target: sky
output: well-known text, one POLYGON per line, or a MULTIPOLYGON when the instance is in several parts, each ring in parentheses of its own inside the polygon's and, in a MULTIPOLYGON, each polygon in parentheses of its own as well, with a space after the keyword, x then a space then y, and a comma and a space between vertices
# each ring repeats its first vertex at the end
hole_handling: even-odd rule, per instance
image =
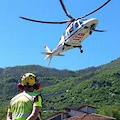
MULTIPOLYGON (((54 49, 58 43, 60 38, 62 34, 65 30, 68 24, 57 25, 51 24, 44 24, 27 21, 19 18, 21 16, 39 20, 54 21, 60 21, 69 19, 65 14, 60 4, 59 0, 5 0, 1 0, 0 3, 0 68, 12 67, 16 66, 29 65, 40 65, 46 68, 50 60, 44 60, 45 55, 41 54, 42 51, 45 51, 44 46, 48 46, 50 49, 54 49)), ((54 56, 50 65, 50 68, 74 70, 84 69, 89 67, 102 65, 107 63, 120 57, 120 36, 119 38, 120 32, 120 13, 119 15, 120 7, 120 0, 111 0, 106 6, 95 13, 85 18, 87 19, 94 18, 98 18, 98 24, 96 29, 105 30, 107 31, 103 33, 97 32, 93 32, 91 36, 90 36, 82 42, 83 52, 81 55, 79 48, 72 49, 62 53, 62 54, 66 55, 64 57, 54 56)), ((64 3, 69 13, 75 18, 82 16, 92 11, 97 8, 108 0, 63 0, 64 3)))

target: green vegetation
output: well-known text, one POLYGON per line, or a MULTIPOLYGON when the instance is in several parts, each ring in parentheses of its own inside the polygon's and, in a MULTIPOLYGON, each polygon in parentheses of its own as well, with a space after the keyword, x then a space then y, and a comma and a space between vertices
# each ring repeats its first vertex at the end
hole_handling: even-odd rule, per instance
POLYGON ((27 72, 31 72, 35 73, 37 77, 39 82, 41 82, 42 86, 40 90, 35 92, 41 93, 44 99, 44 101, 42 111, 49 111, 50 112, 44 113, 42 112, 42 117, 45 118, 46 116, 51 114, 50 111, 57 111, 61 110, 66 106, 72 105, 77 103, 82 104, 87 103, 97 108, 98 115, 99 114, 105 115, 117 118, 117 120, 120 120, 120 90, 119 85, 120 87, 120 57, 116 60, 112 61, 108 64, 103 65, 98 67, 93 67, 87 68, 83 70, 74 71, 64 70, 51 69, 37 65, 18 66, 14 67, 0 68, 0 89, 1 87, 0 96, 0 118, 3 120, 5 119, 8 104, 10 100, 14 95, 19 93, 18 89, 17 88, 17 84, 20 79, 20 76, 27 72))

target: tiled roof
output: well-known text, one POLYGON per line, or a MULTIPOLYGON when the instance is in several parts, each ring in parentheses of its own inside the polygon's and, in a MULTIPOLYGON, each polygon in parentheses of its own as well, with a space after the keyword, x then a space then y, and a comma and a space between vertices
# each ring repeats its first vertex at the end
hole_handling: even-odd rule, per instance
POLYGON ((72 118, 68 118, 65 120, 117 120, 115 118, 101 115, 95 114, 84 114, 80 116, 70 117, 72 118))

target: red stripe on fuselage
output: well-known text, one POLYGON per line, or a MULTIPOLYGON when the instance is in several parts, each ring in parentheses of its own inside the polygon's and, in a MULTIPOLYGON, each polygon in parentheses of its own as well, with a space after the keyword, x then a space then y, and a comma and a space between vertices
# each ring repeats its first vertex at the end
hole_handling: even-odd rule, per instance
MULTIPOLYGON (((83 28, 80 28, 72 34, 70 34, 72 35, 68 37, 65 41, 67 41, 69 39, 77 32, 81 29, 83 28)), ((78 35, 84 36, 86 34, 82 33, 78 33, 78 35)))
MULTIPOLYGON (((76 33, 81 29, 83 28, 80 28, 72 34, 71 33, 71 37, 70 35, 67 39, 64 40, 67 41, 68 40, 76 33)), ((78 35, 76 35, 81 37, 79 39, 73 38, 73 40, 78 40, 82 38, 85 34, 83 33, 78 33, 78 35)), ((57 46, 57 48, 61 46, 63 44, 61 44, 57 46)), ((67 29, 72 22, 71 22, 66 29, 67 29)))

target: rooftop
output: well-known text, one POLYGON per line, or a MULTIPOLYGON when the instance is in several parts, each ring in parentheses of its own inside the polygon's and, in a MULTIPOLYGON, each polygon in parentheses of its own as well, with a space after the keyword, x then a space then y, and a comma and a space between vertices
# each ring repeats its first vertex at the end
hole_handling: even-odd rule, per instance
POLYGON ((97 114, 84 114, 80 116, 70 117, 72 118, 68 118, 65 120, 117 120, 115 118, 101 115, 97 114))

